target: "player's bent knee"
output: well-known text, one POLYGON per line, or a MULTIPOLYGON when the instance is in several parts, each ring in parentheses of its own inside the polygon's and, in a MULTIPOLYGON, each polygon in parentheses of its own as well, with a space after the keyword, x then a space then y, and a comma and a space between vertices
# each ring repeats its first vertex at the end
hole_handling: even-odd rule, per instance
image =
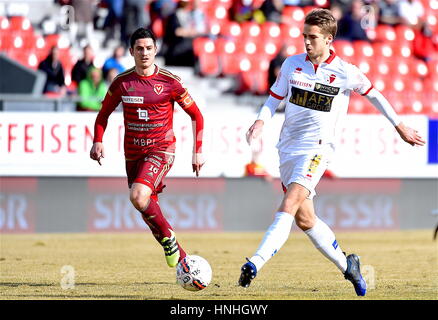
POLYGON ((144 211, 147 207, 149 203, 150 196, 141 192, 137 192, 133 191, 135 192, 131 192, 130 196, 130 200, 133 205, 136 209, 140 211, 144 211))

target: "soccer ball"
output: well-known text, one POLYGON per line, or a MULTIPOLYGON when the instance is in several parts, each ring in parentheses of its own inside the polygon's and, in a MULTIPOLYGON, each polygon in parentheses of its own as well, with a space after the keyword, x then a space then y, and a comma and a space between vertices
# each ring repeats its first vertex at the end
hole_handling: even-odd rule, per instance
POLYGON ((181 285, 185 289, 191 291, 199 291, 204 289, 210 284, 212 276, 212 270, 208 262, 203 258, 199 256, 195 255, 188 255, 178 263, 176 270, 176 277, 177 283, 181 285))

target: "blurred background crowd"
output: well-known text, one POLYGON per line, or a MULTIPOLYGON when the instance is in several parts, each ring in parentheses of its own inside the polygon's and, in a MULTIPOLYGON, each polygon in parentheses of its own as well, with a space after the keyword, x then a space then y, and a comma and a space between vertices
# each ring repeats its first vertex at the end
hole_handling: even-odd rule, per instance
MULTIPOLYGON (((236 94, 266 95, 284 59, 289 55, 304 52, 301 34, 305 15, 315 7, 329 8, 338 20, 338 34, 333 46, 339 56, 357 65, 388 98, 400 113, 437 113, 438 71, 438 0, 432 0, 244 0, 40 0, 46 5, 38 16, 33 13, 35 9, 25 2, 0 2, 0 52, 30 69, 45 71, 47 77, 43 94, 51 98, 68 95, 81 97, 76 110, 100 110, 100 100, 115 76, 133 65, 128 48, 129 35, 138 27, 150 27, 158 37, 160 63, 164 66, 181 66, 191 68, 198 77, 233 78, 236 84, 229 93, 236 94)), ((367 103, 353 96, 351 108, 357 112, 374 112, 367 103)))

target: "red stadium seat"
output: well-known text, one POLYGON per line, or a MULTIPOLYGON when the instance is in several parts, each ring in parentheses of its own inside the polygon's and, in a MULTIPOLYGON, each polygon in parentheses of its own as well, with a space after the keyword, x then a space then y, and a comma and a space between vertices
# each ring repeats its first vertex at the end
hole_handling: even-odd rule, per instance
POLYGON ((282 41, 281 32, 280 26, 277 23, 268 21, 261 25, 261 41, 267 41, 276 42, 278 43, 282 41))
POLYGON ((367 41, 354 41, 353 44, 353 46, 356 58, 357 57, 364 57, 369 58, 373 56, 374 54, 374 49, 371 43, 367 41))
POLYGON ((221 27, 220 34, 226 37, 237 38, 242 34, 241 25, 234 21, 226 21, 221 27))
POLYGON ((258 58, 259 59, 251 59, 243 58, 240 63, 240 67, 241 71, 239 75, 242 83, 242 88, 239 89, 247 90, 254 94, 259 95, 265 95, 268 91, 268 73, 269 61, 258 58))
POLYGON ((354 48, 352 42, 345 40, 338 40, 333 42, 333 46, 337 55, 341 58, 349 62, 351 62, 352 58, 354 55, 354 48))
POLYGON ((393 47, 390 43, 386 42, 375 42, 377 43, 373 43, 374 54, 374 58, 379 59, 391 58, 394 56, 394 52, 393 47))
POLYGON ((396 35, 395 31, 393 27, 389 25, 385 25, 381 24, 379 25, 377 25, 375 29, 376 33, 376 37, 375 40, 377 41, 388 42, 392 42, 396 40, 396 35))
POLYGON ((9 20, 10 24, 9 28, 10 32, 21 34, 26 33, 33 33, 33 29, 30 21, 27 17, 21 16, 11 16, 9 20))
POLYGON ((296 25, 282 24, 280 26, 282 40, 286 42, 292 41, 299 42, 303 43, 302 31, 300 27, 296 25))
POLYGON ((252 38, 254 39, 259 37, 261 33, 261 30, 260 25, 254 22, 250 21, 246 21, 241 24, 242 36, 244 38, 252 38))
POLYGON ((218 57, 215 53, 201 52, 198 57, 199 67, 199 71, 201 75, 206 76, 217 76, 221 73, 220 72, 218 57))
POLYGON ((194 39, 193 40, 193 47, 194 53, 197 57, 202 52, 207 52, 211 53, 215 51, 215 45, 213 41, 210 38, 206 37, 198 37, 194 39))
POLYGON ((5 33, 9 31, 10 25, 9 19, 3 16, 0 16, 0 33, 5 33))
POLYGON ((282 15, 282 22, 290 24, 294 24, 300 26, 304 23, 305 14, 303 8, 299 7, 291 6, 286 6, 283 8, 282 15))
POLYGON ((397 25, 394 30, 396 35, 396 41, 401 42, 410 42, 414 40, 415 36, 415 34, 413 30, 409 26, 403 25, 397 25))
POLYGON ((356 56, 355 58, 354 56, 353 64, 357 66, 361 72, 362 71, 365 75, 367 75, 368 77, 375 73, 376 69, 376 65, 372 59, 356 56))

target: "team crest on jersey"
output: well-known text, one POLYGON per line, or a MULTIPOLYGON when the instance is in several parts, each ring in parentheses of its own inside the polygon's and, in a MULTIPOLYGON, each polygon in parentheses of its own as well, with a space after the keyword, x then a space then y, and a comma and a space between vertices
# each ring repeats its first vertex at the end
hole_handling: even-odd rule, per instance
POLYGON ((159 95, 163 92, 164 88, 163 84, 155 84, 154 87, 154 92, 158 95, 159 95))
POLYGON ((297 67, 294 72, 295 73, 296 73, 300 74, 302 70, 302 68, 298 67, 297 67))
POLYGON ((335 81, 336 77, 336 75, 335 74, 331 74, 329 75, 325 75, 325 82, 329 84, 333 83, 335 81))

